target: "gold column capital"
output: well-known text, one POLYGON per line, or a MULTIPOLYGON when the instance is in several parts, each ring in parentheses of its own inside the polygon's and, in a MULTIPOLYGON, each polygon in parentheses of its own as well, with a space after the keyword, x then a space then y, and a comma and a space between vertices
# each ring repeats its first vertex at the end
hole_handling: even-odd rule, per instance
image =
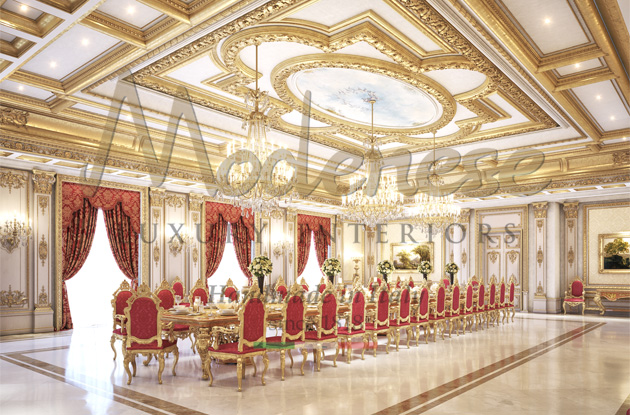
POLYGON ((150 202, 151 206, 154 207, 163 207, 163 204, 166 196, 166 192, 165 189, 151 187, 149 190, 150 202))
POLYGON ((540 202, 538 203, 533 203, 534 212, 535 218, 546 218, 547 214, 548 202, 540 202))
POLYGON ((565 202, 563 205, 564 212, 565 214, 565 218, 569 219, 570 218, 577 218, 578 216, 579 206, 579 202, 565 202))
POLYGON ((460 215, 460 219, 459 223, 465 223, 465 224, 469 223, 471 211, 471 209, 461 209, 460 215))
POLYGON ((48 194, 52 194, 52 186, 56 180, 56 172, 44 171, 34 169, 32 178, 34 183, 34 193, 48 194))
POLYGON ((189 210, 192 211, 201 211, 201 208, 204 201, 204 195, 196 193, 190 193, 189 196, 189 210))

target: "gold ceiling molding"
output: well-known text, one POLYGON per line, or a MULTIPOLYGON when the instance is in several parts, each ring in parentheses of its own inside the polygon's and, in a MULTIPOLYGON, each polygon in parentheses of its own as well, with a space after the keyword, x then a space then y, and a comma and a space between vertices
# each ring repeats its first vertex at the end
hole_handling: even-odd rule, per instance
POLYGON ((0 109, 0 124, 8 125, 12 125, 20 127, 25 126, 28 122, 29 113, 28 112, 15 109, 15 108, 6 107, 0 109))
POLYGON ((615 166, 619 166, 630 163, 630 150, 626 150, 622 151, 614 152, 612 156, 613 158, 613 165, 615 166))
MULTIPOLYGON (((295 73, 316 68, 336 68, 353 69, 381 75, 398 80, 424 91, 437 100, 441 107, 442 113, 441 117, 432 124, 416 128, 385 128, 375 127, 374 132, 378 134, 421 134, 441 129, 453 120, 456 109, 456 102, 444 87, 422 74, 407 72, 398 65, 393 64, 376 59, 357 56, 339 54, 331 55, 308 55, 288 60, 276 66, 271 74, 274 88, 280 98, 298 112, 303 112, 303 102, 289 90, 287 83, 288 78, 295 73)), ((371 132, 371 126, 342 120, 313 108, 309 111, 311 118, 338 128, 343 131, 348 128, 367 134, 371 132)))

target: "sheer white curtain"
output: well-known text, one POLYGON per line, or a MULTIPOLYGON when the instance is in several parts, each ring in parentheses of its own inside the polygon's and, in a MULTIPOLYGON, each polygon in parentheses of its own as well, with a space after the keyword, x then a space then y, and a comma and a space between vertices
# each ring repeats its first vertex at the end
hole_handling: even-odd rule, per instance
POLYGON ((99 210, 93 243, 87 259, 84 265, 75 276, 66 282, 69 302, 74 328, 94 326, 112 326, 112 312, 111 301, 116 290, 124 280, 129 281, 120 270, 112 254, 107 234, 103 213, 99 210))
MULTIPOLYGON (((212 284, 216 286, 214 293, 220 293, 222 288, 226 284, 228 279, 230 278, 240 292, 243 287, 248 285, 248 280, 241 270, 237 259, 231 235, 231 229, 228 229, 227 236, 227 241, 224 252, 217 270, 208 280, 208 285, 211 290, 212 284)), ((218 300, 218 296, 214 295, 214 301, 218 300)))
POLYGON ((315 241, 312 232, 311 235, 311 241, 309 255, 308 260, 303 273, 298 279, 299 282, 303 276, 311 291, 316 290, 318 284, 320 284, 321 279, 324 275, 320 268, 319 264, 317 260, 317 256, 315 246, 315 241))

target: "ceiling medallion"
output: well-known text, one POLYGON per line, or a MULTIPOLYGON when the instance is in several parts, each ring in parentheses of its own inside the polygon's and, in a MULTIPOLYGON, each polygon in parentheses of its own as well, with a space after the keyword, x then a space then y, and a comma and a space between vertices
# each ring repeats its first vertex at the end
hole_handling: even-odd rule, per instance
MULTIPOLYGON (((366 166, 366 175, 354 178, 351 182, 350 189, 353 193, 342 197, 343 219, 364 224, 370 228, 402 217, 404 212, 403 204, 404 198, 402 194, 398 192, 394 176, 380 176, 380 169, 383 163, 377 147, 377 141, 372 129, 372 133, 366 145, 367 149, 365 154, 366 166)), ((365 100, 371 104, 372 122, 373 129, 374 105, 377 99, 375 95, 371 95, 365 100)))
POLYGON ((266 135, 268 128, 266 112, 269 108, 269 99, 266 91, 261 91, 258 86, 258 44, 256 44, 256 65, 255 90, 248 93, 245 98, 245 104, 250 113, 244 120, 243 127, 248 129, 247 139, 246 143, 237 143, 233 141, 228 147, 228 157, 234 161, 226 175, 220 175, 219 186, 221 193, 225 196, 233 198, 233 203, 245 211, 247 216, 251 213, 268 216, 280 210, 280 202, 291 203, 292 193, 297 177, 295 170, 286 160, 287 156, 292 158, 291 153, 285 148, 274 148, 273 144, 268 142, 266 135))

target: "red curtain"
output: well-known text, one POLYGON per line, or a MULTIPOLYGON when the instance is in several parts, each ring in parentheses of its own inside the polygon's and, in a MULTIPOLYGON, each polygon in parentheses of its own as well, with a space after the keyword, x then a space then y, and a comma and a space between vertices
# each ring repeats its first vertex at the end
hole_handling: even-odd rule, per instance
POLYGON ((218 268, 224 252, 227 234, 227 223, 219 213, 218 221, 206 228, 206 262, 207 266, 206 271, 206 279, 210 278, 215 273, 218 268))
POLYGON ((242 216, 237 223, 231 223, 231 231, 234 247, 239 265, 242 271, 251 283, 252 274, 250 272, 247 267, 251 262, 251 243, 254 239, 251 237, 247 227, 244 222, 244 218, 242 216))
POLYGON ((239 264, 241 269, 247 278, 251 280, 252 274, 247 270, 247 266, 251 263, 251 242, 255 240, 254 215, 250 212, 248 216, 238 207, 228 204, 212 202, 206 202, 206 241, 208 242, 206 246, 206 257, 207 265, 206 278, 209 278, 217 269, 224 252, 227 233, 227 223, 231 223, 231 233, 234 247, 239 264), (213 241, 216 242, 213 247, 213 241))
POLYGON ((311 232, 314 232, 315 246, 318 262, 321 267, 328 255, 328 247, 331 242, 331 219, 318 216, 298 214, 298 231, 299 235, 298 242, 298 277, 304 270, 309 256, 311 232))
POLYGON ((82 207, 74 211, 68 225, 63 231, 62 256, 63 254, 62 281, 62 323, 60 329, 63 330, 73 328, 66 286, 65 282, 74 276, 81 268, 85 262, 90 251, 94 235, 98 209, 92 206, 87 198, 82 200, 82 207))
POLYGON ((130 217, 125 214, 121 201, 115 205, 114 209, 103 211, 110 245, 113 255, 120 269, 126 277, 132 281, 132 289, 137 288, 138 283, 138 233, 132 229, 130 217))

